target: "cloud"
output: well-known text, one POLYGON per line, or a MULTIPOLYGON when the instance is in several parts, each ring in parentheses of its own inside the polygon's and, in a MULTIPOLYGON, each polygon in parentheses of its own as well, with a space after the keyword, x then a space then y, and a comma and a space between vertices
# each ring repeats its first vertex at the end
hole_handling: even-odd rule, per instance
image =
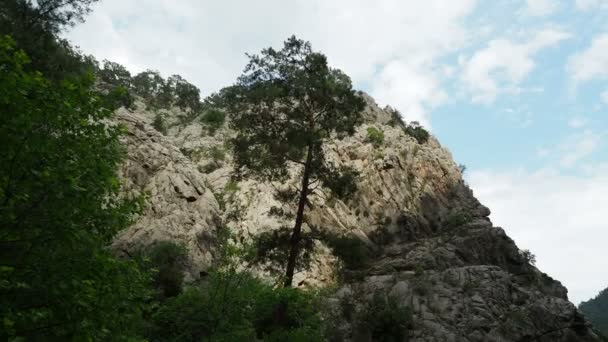
POLYGON ((571 118, 568 122, 568 126, 572 128, 581 128, 587 125, 588 123, 588 119, 584 117, 578 116, 571 118))
POLYGON ((437 71, 432 70, 429 66, 417 64, 410 64, 400 61, 394 61, 388 63, 382 70, 379 75, 372 84, 372 94, 380 104, 389 104, 400 109, 405 118, 409 121, 417 121, 428 128, 431 125, 427 118, 427 109, 433 108, 446 101, 447 95, 441 87, 440 77, 437 71))
POLYGON ((420 81, 438 93, 442 93, 440 70, 451 70, 441 59, 466 45, 471 36, 463 21, 475 8, 475 0, 455 0, 447 2, 442 0, 410 1, 392 0, 373 2, 361 0, 313 1, 298 0, 290 1, 272 0, 260 2, 229 0, 219 2, 208 0, 155 1, 133 0, 106 0, 97 4, 88 21, 66 34, 87 52, 99 57, 116 60, 137 71, 147 68, 157 69, 166 75, 178 73, 195 83, 205 95, 232 83, 241 72, 247 61, 244 52, 255 53, 268 46, 280 47, 283 40, 294 33, 301 38, 311 41, 313 48, 324 52, 332 66, 340 68, 353 78, 355 85, 380 96, 380 101, 399 99, 393 104, 408 118, 428 122, 428 110, 440 102, 435 92, 414 89, 415 83, 420 81), (387 69, 394 73, 389 75, 387 69))
POLYGON ((608 105, 608 89, 607 89, 603 91, 600 95, 601 100, 604 104, 608 105))
POLYGON ((561 155, 559 162, 560 166, 567 168, 573 167, 577 162, 590 155, 598 148, 602 140, 600 135, 590 130, 583 131, 585 132, 575 134, 569 137, 563 142, 559 148, 561 155))
POLYGON ((537 257, 537 264, 540 269, 559 280, 568 288, 570 299, 576 303, 594 296, 608 284, 608 274, 602 270, 608 269, 608 258, 602 257, 605 253, 605 243, 608 239, 608 225, 605 218, 605 205, 608 201, 608 165, 592 165, 580 176, 567 175, 554 169, 547 169, 534 171, 516 170, 499 171, 491 170, 471 172, 467 178, 480 201, 492 209, 491 218, 496 225, 504 227, 506 231, 522 249, 530 249, 537 257))
POLYGON ((575 2, 576 6, 579 10, 586 11, 588 11, 594 9, 603 9, 608 8, 608 0, 576 0, 575 2))
POLYGON ((596 79, 603 79, 608 78, 608 33, 604 33, 593 38, 590 46, 585 50, 575 54, 569 58, 567 69, 569 72, 572 79, 577 83, 589 81, 596 79))
POLYGON ((538 32, 527 42, 517 43, 504 39, 495 39, 490 41, 485 48, 479 50, 473 54, 471 58, 463 62, 462 80, 471 93, 471 98, 473 102, 489 104, 494 102, 499 94, 505 92, 516 92, 520 89, 519 85, 535 67, 534 56, 543 49, 550 47, 571 36, 562 30, 546 29, 538 32))
POLYGON ((527 15, 532 16, 536 16, 540 17, 547 16, 555 12, 558 6, 558 2, 554 0, 526 0, 526 5, 523 12, 527 15))

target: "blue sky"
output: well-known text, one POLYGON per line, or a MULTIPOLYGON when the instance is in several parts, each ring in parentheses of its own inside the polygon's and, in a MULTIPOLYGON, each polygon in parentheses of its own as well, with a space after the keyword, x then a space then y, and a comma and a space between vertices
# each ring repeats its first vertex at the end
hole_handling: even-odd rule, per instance
POLYGON ((121 63, 134 72, 150 68, 158 70, 165 75, 180 74, 200 87, 204 95, 232 83, 246 64, 245 52, 257 52, 263 47, 280 45, 291 33, 311 41, 313 47, 326 53, 331 64, 349 74, 357 87, 369 93, 382 105, 390 105, 400 110, 407 120, 417 120, 426 125, 453 154, 456 161, 467 166, 466 178, 480 200, 492 209, 492 222, 503 227, 519 246, 536 254, 539 267, 568 286, 571 300, 576 303, 589 298, 608 285, 608 224, 604 214, 608 203, 608 0, 410 0, 301 0, 225 1, 189 0, 101 0, 85 23, 65 34, 85 52, 121 63))

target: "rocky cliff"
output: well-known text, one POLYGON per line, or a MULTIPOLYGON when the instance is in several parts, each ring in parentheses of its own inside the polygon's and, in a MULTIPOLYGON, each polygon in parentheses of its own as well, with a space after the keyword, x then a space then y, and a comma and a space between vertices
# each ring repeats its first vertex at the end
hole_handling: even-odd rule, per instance
MULTIPOLYGON (((374 340, 373 329, 362 329, 370 324, 357 319, 377 296, 408 309, 411 316, 403 327, 410 341, 598 341, 584 318, 567 297, 567 290, 557 281, 538 270, 501 228, 493 226, 489 218, 490 210, 477 201, 449 152, 433 137, 421 144, 394 122, 391 108, 380 109, 369 96, 363 95, 368 103, 365 113, 366 121, 353 136, 335 141, 327 147, 328 157, 337 165, 349 165, 360 172, 357 194, 346 202, 326 198, 321 191, 311 198, 306 220, 308 226, 359 239, 373 251, 371 261, 361 269, 345 271, 330 249, 321 242, 316 242, 311 269, 296 275, 295 282, 300 286, 338 286, 329 303, 329 310, 335 319, 336 340, 374 340), (372 126, 384 132, 384 142, 376 147, 367 141, 367 128, 372 126)), ((185 123, 176 111, 166 113, 170 128, 165 136, 151 127, 154 114, 140 103, 135 111, 120 109, 116 119, 127 126, 129 133, 123 138, 129 155, 121 171, 128 191, 147 194, 147 206, 138 221, 115 240, 115 247, 125 253, 160 240, 172 239, 185 242, 189 253, 188 276, 194 280, 203 274, 213 259, 217 228, 227 226, 238 241, 245 241, 261 233, 291 224, 287 216, 295 209, 278 201, 273 194, 278 190, 289 188, 290 184, 274 184, 245 180, 237 183, 230 181, 232 167, 226 142, 232 133, 225 127, 213 132, 196 120, 185 123), (273 210, 288 214, 282 216, 272 215, 273 210)))

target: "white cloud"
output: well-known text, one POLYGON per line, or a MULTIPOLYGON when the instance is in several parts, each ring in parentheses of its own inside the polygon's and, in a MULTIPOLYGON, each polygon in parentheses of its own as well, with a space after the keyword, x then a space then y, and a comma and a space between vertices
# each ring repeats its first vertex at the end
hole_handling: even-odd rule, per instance
POLYGON ((557 10, 558 4, 557 0, 526 0, 526 5, 524 9, 524 14, 531 16, 547 16, 553 13, 557 10))
POLYGON ((415 89, 415 82, 424 81, 424 86, 443 94, 440 80, 445 74, 436 71, 446 70, 439 60, 465 45, 471 36, 462 21, 475 7, 475 0, 454 0, 448 2, 441 0, 416 1, 392 0, 373 2, 363 0, 311 1, 301 0, 289 1, 273 0, 258 2, 232 0, 218 1, 183 0, 178 2, 166 0, 144 1, 105 0, 99 3, 85 24, 78 26, 67 35, 86 51, 99 57, 116 60, 135 70, 147 68, 157 69, 166 74, 179 73, 200 87, 204 95, 234 82, 246 63, 245 52, 254 53, 268 46, 280 47, 283 40, 292 34, 311 41, 313 48, 324 52, 333 66, 343 69, 353 80, 358 87, 373 87, 369 91, 379 95, 381 101, 400 99, 393 104, 409 119, 413 117, 428 123, 428 110, 439 102, 436 92, 415 89), (389 69, 400 74, 390 74, 384 69, 389 69))
POLYGON ((608 105, 608 89, 607 89, 601 93, 600 96, 601 99, 603 103, 606 103, 604 104, 608 105))
POLYGON ((590 130, 583 131, 585 132, 575 134, 567 138, 559 148, 561 155, 559 162, 560 166, 568 169, 584 158, 592 154, 599 146, 602 140, 600 135, 590 130))
POLYGON ((608 0, 576 0, 575 2, 576 6, 579 10, 586 11, 601 8, 608 8, 608 0))
POLYGON ((408 121, 417 121, 428 128, 431 125, 427 118, 427 109, 433 108, 444 102, 448 95, 442 90, 439 76, 427 66, 418 64, 408 64, 401 61, 394 61, 388 63, 382 70, 379 75, 372 84, 372 94, 378 102, 385 105, 389 104, 400 109, 402 113, 408 121))
POLYGON ((571 118, 568 122, 568 126, 572 128, 581 128, 587 125, 588 123, 588 119, 584 117, 580 116, 578 116, 571 118))
POLYGON ((462 79, 471 93, 472 101, 489 104, 495 101, 496 97, 503 92, 517 92, 519 85, 535 67, 533 56, 543 49, 550 47, 571 36, 567 32, 551 29, 547 29, 537 32, 528 42, 517 43, 504 39, 495 39, 490 41, 486 47, 474 53, 472 57, 463 63, 462 79))
POLYGON ((567 68, 573 80, 577 83, 588 81, 595 79, 601 79, 608 78, 608 32, 594 37, 590 46, 585 50, 570 57, 567 68))
POLYGON ((605 205, 608 201, 608 165, 592 165, 580 176, 567 175, 554 170, 548 169, 531 172, 522 170, 498 171, 489 170, 469 173, 468 180, 480 201, 492 209, 491 218, 496 225, 504 227, 508 235, 514 239, 521 249, 530 249, 537 257, 537 264, 540 269, 559 280, 569 289, 569 298, 576 303, 586 300, 595 295, 608 284, 608 274, 602 271, 608 269, 608 258, 602 257, 605 253, 605 243, 608 239, 608 225, 605 218, 605 205))

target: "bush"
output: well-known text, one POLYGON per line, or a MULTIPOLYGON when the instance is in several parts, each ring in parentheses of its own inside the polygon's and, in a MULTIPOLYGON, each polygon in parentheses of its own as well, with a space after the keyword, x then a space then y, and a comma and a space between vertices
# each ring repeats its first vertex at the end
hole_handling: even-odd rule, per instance
POLYGON ((408 135, 409 135, 416 139, 419 144, 423 144, 427 142, 430 136, 430 134, 416 121, 412 121, 411 123, 404 128, 404 132, 408 135))
POLYGON ((521 251, 520 250, 520 254, 526 263, 528 263, 532 265, 535 265, 536 263, 536 257, 530 250, 526 249, 521 251))
POLYGON ((376 147, 377 147, 381 146, 384 142, 384 132, 374 127, 368 127, 367 130, 367 136, 366 141, 371 143, 376 147))
POLYGON ((212 135, 216 130, 220 128, 224 125, 225 121, 226 114, 222 111, 214 108, 206 110, 201 117, 201 121, 208 129, 212 135))
POLYGON ((329 235, 323 239, 332 250, 334 255, 335 255, 343 262, 346 269, 353 270, 363 269, 368 266, 371 256, 370 250, 361 239, 353 236, 337 236, 329 235))
POLYGON ((472 221, 472 218, 470 214, 466 212, 460 210, 450 213, 446 218, 444 226, 447 228, 454 228, 468 223, 472 221))
POLYGON ((333 195, 340 199, 344 200, 347 199, 354 194, 357 190, 357 183, 360 173, 356 170, 350 167, 345 167, 343 166, 328 174, 330 175, 323 180, 323 185, 330 189, 333 195))
POLYGON ((215 162, 211 162, 204 165, 199 165, 198 168, 199 171, 206 174, 211 173, 216 170, 222 167, 221 166, 221 165, 215 162))
POLYGON ((207 282, 200 287, 190 288, 180 295, 167 301, 152 317, 152 326, 148 332, 151 341, 250 341, 254 340, 273 341, 322 341, 323 325, 317 309, 318 305, 318 298, 315 294, 292 288, 281 288, 275 289, 249 274, 231 269, 211 272, 207 282))
POLYGON ((156 130, 164 135, 168 134, 167 133, 167 126, 164 115, 160 113, 156 113, 154 119, 152 123, 152 125, 156 130))
POLYGON ((411 310, 407 307, 400 306, 397 299, 393 298, 387 298, 379 293, 376 293, 372 300, 364 310, 359 315, 357 320, 361 335, 368 336, 367 340, 376 341, 391 341, 398 342, 407 341, 408 335, 408 330, 411 326, 412 318, 411 310))
POLYGON ((218 163, 224 161, 226 157, 226 153, 225 150, 220 147, 216 146, 213 146, 208 152, 208 156, 216 163, 218 163))
POLYGON ((150 263, 149 267, 156 271, 154 279, 154 283, 162 298, 166 298, 173 297, 181 293, 184 279, 183 270, 186 259, 186 248, 181 244, 176 243, 172 241, 161 241, 152 247, 150 251, 146 253, 150 263))

